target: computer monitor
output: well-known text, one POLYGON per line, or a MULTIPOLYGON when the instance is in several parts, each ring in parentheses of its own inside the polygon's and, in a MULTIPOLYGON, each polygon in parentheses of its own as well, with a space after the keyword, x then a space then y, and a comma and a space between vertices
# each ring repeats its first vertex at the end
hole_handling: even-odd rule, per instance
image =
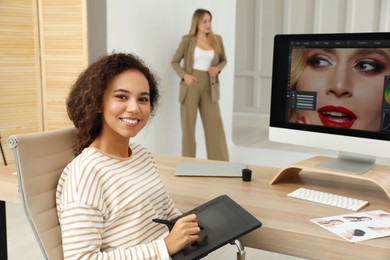
POLYGON ((269 136, 270 141, 314 147, 339 151, 339 156, 334 160, 326 162, 317 166, 344 172, 363 174, 375 164, 376 157, 390 157, 390 33, 337 33, 333 34, 304 34, 276 35, 274 39, 274 47, 271 104, 269 136))

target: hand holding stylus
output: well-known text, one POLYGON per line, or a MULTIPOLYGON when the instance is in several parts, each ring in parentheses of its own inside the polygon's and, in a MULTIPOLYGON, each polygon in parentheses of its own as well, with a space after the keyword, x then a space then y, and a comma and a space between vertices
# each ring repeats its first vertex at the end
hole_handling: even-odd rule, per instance
MULTIPOLYGON (((156 218, 152 220, 154 222, 167 225, 167 227, 171 230, 175 224, 176 222, 175 220, 171 220, 161 219, 156 218)), ((199 225, 200 230, 204 230, 204 228, 203 227, 199 225)))
POLYGON ((195 214, 191 214, 178 219, 174 225, 171 231, 168 236, 164 238, 165 243, 167 247, 169 255, 172 255, 178 252, 182 249, 187 245, 199 238, 200 227, 198 225, 197 218, 195 214))

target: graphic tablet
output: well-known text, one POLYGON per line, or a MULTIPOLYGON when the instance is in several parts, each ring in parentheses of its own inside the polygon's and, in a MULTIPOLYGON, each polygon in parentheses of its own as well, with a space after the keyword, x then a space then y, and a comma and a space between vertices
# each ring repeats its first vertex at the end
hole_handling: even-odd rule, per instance
POLYGON ((196 214, 198 219, 199 225, 205 229, 200 232, 198 241, 188 245, 178 253, 172 256, 172 260, 178 260, 199 259, 205 256, 209 253, 215 250, 256 229, 261 227, 262 223, 229 197, 226 195, 222 195, 182 215, 196 214))

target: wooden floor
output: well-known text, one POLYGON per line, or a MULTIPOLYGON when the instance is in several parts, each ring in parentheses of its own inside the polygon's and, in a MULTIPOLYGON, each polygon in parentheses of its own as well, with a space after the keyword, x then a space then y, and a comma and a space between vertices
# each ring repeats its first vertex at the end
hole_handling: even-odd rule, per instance
MULTIPOLYGON (((39 260, 43 259, 38 245, 26 218, 21 204, 7 203, 6 209, 7 213, 8 250, 8 259, 13 260, 39 260)), ((241 122, 237 121, 239 124, 234 128, 235 142, 245 146, 264 146, 267 141, 267 136, 263 129, 255 127, 240 128, 241 122)), ((296 260, 301 259, 293 257, 265 251, 249 248, 245 248, 246 254, 245 260, 269 259, 270 260, 296 260)), ((235 245, 227 245, 210 254, 202 259, 209 260, 230 260, 237 259, 237 249, 235 245)))

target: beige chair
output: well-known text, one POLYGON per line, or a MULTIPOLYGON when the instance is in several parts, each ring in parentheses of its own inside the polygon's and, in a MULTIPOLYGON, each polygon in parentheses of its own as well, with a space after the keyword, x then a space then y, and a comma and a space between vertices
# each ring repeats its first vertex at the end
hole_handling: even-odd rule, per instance
POLYGON ((5 166, 7 166, 7 163, 4 152, 2 145, 1 138, 1 132, 0 134, 0 148, 3 160, 5 166))
POLYGON ((63 259, 61 232, 57 216, 55 196, 57 184, 61 173, 65 167, 74 157, 72 151, 72 136, 75 128, 67 128, 59 130, 11 136, 7 139, 8 146, 13 150, 15 163, 19 185, 19 195, 24 207, 25 213, 32 228, 45 259, 63 259))

